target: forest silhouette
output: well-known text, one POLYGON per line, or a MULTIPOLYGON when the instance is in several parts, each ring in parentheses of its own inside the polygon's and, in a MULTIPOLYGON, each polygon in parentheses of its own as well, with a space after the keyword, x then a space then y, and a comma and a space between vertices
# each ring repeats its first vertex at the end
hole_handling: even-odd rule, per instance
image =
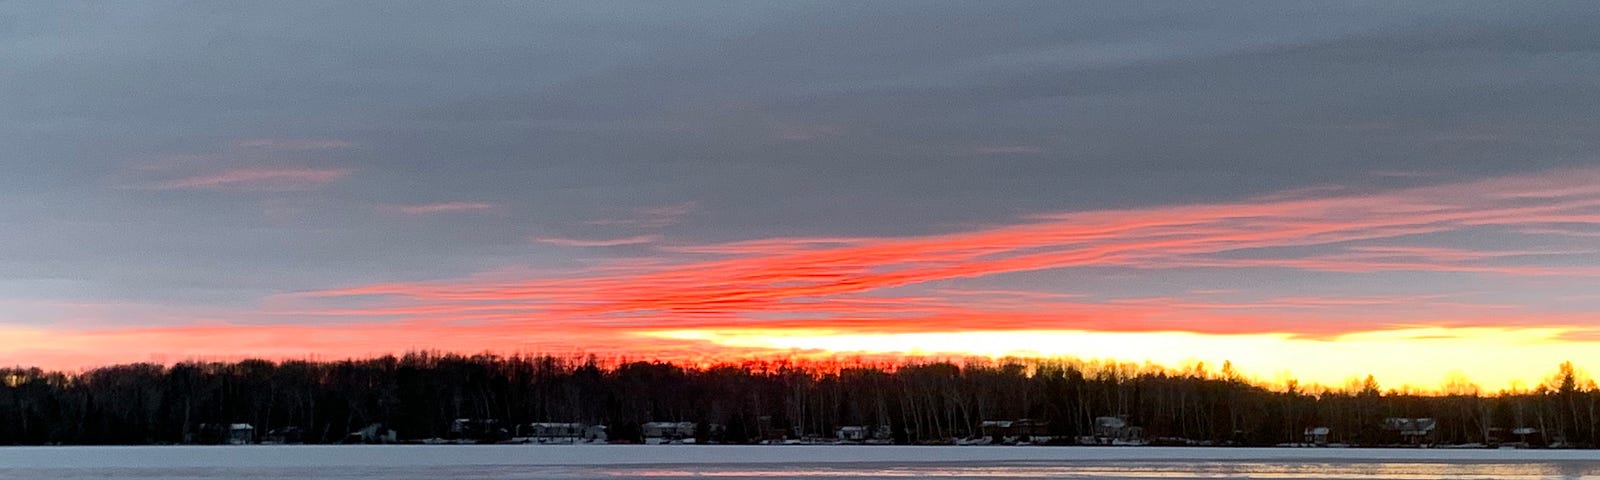
POLYGON ((577 422, 608 427, 612 443, 641 441, 641 426, 649 422, 694 422, 699 442, 738 444, 781 438, 794 440, 831 438, 843 426, 870 426, 887 432, 884 444, 943 444, 985 436, 985 421, 1029 419, 1051 443, 1076 443, 1095 434, 1100 419, 1117 418, 1140 429, 1143 444, 1267 446, 1307 442, 1310 429, 1327 428, 1320 442, 1371 446, 1424 444, 1596 447, 1600 389, 1570 362, 1530 389, 1483 392, 1459 375, 1433 391, 1384 390, 1371 375, 1342 386, 1304 386, 1292 380, 1270 385, 1243 378, 1228 364, 1215 371, 1200 363, 1183 368, 1065 359, 1001 359, 883 362, 855 360, 781 360, 687 367, 666 363, 578 357, 412 354, 362 360, 194 362, 108 366, 72 373, 23 368, 0 369, 0 444, 171 444, 195 442, 204 425, 250 424, 263 440, 271 432, 294 432, 293 443, 341 443, 361 429, 380 424, 402 441, 450 438, 459 419, 488 420, 507 427, 506 435, 480 437, 485 443, 515 434, 515 426, 538 422, 577 422), (1437 427, 1424 438, 1404 438, 1390 428, 1395 419, 1431 419, 1437 427))

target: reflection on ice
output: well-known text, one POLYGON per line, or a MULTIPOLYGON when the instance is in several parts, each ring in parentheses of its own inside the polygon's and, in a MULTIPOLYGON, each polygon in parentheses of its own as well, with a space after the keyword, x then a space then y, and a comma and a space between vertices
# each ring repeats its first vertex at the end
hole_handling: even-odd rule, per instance
POLYGON ((796 466, 772 468, 747 468, 705 466, 685 468, 634 468, 601 470, 595 473, 605 477, 670 479, 685 478, 762 479, 778 478, 839 479, 950 478, 1009 479, 1052 478, 1075 479, 1362 479, 1426 480, 1439 479, 1577 479, 1600 478, 1600 463, 1482 464, 1408 463, 1305 463, 1301 464, 1207 461, 1203 462, 1161 462, 1113 465, 1101 464, 1030 465, 964 465, 952 464, 909 467, 857 465, 821 467, 796 466))
POLYGON ((354 480, 492 479, 499 480, 544 479, 592 480, 638 478, 666 480, 696 478, 743 479, 799 478, 856 480, 922 478, 1012 479, 1053 478, 1076 479, 1403 479, 1600 479, 1600 456, 1591 451, 1280 449, 1219 448, 874 447, 592 446, 262 446, 250 447, 0 447, 0 479, 80 480, 108 478, 158 480, 280 479, 354 480))

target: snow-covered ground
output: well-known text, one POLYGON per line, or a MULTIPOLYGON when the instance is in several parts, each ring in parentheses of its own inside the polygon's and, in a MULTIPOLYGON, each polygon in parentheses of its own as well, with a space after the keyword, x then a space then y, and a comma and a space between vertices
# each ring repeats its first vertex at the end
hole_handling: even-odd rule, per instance
POLYGON ((681 478, 711 476, 729 478, 915 478, 937 476, 976 478, 1415 478, 1600 478, 1600 452, 1568 450, 1278 449, 1222 448, 929 447, 853 446, 634 446, 612 445, 545 446, 473 446, 439 445, 432 446, 0 447, 0 478, 78 479, 83 478, 123 478, 199 480, 243 478, 417 479, 628 478, 681 478))

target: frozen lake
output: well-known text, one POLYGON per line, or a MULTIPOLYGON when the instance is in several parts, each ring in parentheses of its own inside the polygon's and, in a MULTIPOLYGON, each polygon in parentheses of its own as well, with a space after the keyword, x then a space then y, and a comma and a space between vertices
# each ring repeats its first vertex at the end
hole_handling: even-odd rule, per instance
POLYGON ((1036 478, 1102 479, 1265 478, 1286 479, 1600 479, 1600 451, 1292 449, 1001 447, 703 446, 438 446, 62 447, 0 447, 0 479, 149 479, 174 480, 255 479, 500 479, 728 478, 887 479, 942 477, 985 479, 1036 478))

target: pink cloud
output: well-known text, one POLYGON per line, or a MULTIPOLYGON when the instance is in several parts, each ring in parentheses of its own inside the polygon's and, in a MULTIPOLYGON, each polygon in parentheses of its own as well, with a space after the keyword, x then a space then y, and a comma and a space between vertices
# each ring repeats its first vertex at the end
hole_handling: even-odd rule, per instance
POLYGON ((403 205, 396 205, 385 208, 400 213, 410 215, 426 215, 439 213, 481 211, 497 208, 497 204, 485 202, 444 202, 438 203, 403 205))
POLYGON ((349 169, 341 168, 302 168, 241 168, 168 180, 145 183, 136 185, 131 188, 147 190, 204 190, 287 191, 312 189, 341 179, 353 172, 349 169))

